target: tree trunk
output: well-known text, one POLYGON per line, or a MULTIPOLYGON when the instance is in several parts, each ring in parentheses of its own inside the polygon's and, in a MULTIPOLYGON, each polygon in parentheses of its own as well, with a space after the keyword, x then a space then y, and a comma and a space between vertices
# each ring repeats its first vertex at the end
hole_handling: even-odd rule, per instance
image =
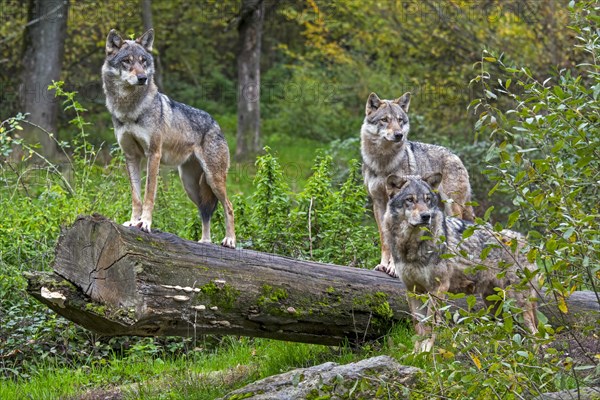
POLYGON ((28 7, 28 25, 24 33, 23 69, 21 95, 24 113, 29 113, 27 120, 43 129, 29 125, 24 126, 23 137, 30 143, 41 143, 40 153, 49 158, 55 158, 58 149, 56 143, 45 131, 56 134, 57 128, 58 102, 48 90, 48 86, 54 81, 59 80, 61 72, 66 34, 69 1, 30 0, 28 7))
MULTIPOLYGON (((144 32, 154 27, 153 23, 152 0, 142 0, 142 20, 144 32)), ((158 50, 154 56, 155 68, 154 80, 159 90, 163 90, 162 70, 162 66, 160 58, 160 53, 158 50)), ((159 47, 155 45, 155 50, 159 47)))
MULTIPOLYGON (((254 251, 229 249, 214 245, 187 241, 169 233, 155 232, 149 234, 118 224, 96 215, 80 217, 73 226, 62 233, 57 246, 53 273, 41 272, 29 275, 28 292, 61 315, 99 334, 153 336, 168 335, 191 336, 206 334, 229 334, 322 344, 338 344, 347 339, 351 341, 371 340, 382 337, 392 325, 409 317, 406 301, 406 291, 401 281, 375 271, 298 260, 254 251)), ((550 298, 541 299, 541 310, 555 325, 596 323, 600 307, 593 292, 575 292, 567 301, 569 312, 562 315, 550 298)))
POLYGON ((237 57, 238 79, 238 104, 237 111, 238 115, 237 138, 237 144, 235 156, 236 160, 240 161, 260 151, 260 63, 262 30, 264 17, 264 0, 243 0, 238 27, 238 52, 237 57))

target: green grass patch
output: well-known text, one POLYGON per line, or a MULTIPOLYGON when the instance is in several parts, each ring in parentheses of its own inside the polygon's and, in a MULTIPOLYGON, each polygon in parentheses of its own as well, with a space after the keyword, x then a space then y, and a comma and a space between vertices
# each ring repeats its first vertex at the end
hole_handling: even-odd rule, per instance
POLYGON ((177 357, 171 357, 167 355, 116 357, 73 369, 56 366, 42 360, 38 365, 40 373, 27 379, 7 380, 0 387, 0 398, 8 400, 28 397, 37 399, 78 398, 84 393, 113 393, 117 391, 123 394, 124 398, 168 399, 213 399, 254 380, 296 368, 314 365, 336 356, 336 350, 330 347, 268 340, 231 337, 224 337, 216 348, 208 349, 197 348, 177 357))

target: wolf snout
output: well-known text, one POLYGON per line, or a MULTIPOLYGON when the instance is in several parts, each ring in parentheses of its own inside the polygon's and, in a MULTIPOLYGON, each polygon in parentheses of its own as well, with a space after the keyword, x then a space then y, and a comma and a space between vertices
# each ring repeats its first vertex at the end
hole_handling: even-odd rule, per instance
POLYGON ((146 74, 137 74, 137 79, 138 85, 144 85, 146 84, 148 79, 146 74))
POLYGON ((420 214, 421 219, 421 223, 424 224, 429 224, 431 221, 431 213, 427 212, 428 213, 424 213, 420 214))
POLYGON ((405 135, 401 132, 394 132, 394 136, 393 136, 395 141, 402 141, 404 136, 405 135))

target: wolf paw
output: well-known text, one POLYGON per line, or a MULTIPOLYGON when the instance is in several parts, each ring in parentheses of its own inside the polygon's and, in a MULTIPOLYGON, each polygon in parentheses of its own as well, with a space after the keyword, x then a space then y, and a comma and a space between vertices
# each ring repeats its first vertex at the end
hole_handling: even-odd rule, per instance
POLYGON ((150 233, 151 231, 151 223, 150 221, 139 219, 141 220, 133 220, 123 223, 123 225, 129 227, 133 227, 141 229, 143 231, 150 233))
POLYGON ((225 237, 222 242, 222 246, 235 249, 236 245, 235 243, 235 239, 230 237, 225 237))
POLYGON ((132 220, 124 222, 123 225, 123 226, 128 227, 138 227, 139 223, 140 225, 140 220, 138 219, 132 219, 132 220))
POLYGON ((385 273, 392 277, 397 278, 400 276, 397 273, 393 263, 391 263, 387 265, 378 264, 374 269, 376 271, 380 271, 385 273))

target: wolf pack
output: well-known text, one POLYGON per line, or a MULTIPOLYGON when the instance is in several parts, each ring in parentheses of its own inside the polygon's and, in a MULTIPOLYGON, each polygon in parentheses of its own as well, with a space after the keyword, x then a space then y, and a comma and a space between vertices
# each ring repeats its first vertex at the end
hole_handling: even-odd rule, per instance
MULTIPOLYGON (((439 305, 447 293, 479 294, 485 300, 500 290, 505 298, 513 299, 521 313, 524 327, 532 333, 537 333, 536 310, 536 287, 530 278, 535 268, 523 253, 525 238, 519 233, 508 230, 497 231, 487 223, 475 224, 468 172, 460 158, 445 147, 408 140, 410 92, 394 100, 381 99, 372 92, 367 100, 364 120, 360 132, 364 182, 372 203, 381 243, 381 260, 375 269, 402 280, 406 287, 409 307, 417 334, 427 337, 424 341, 415 343, 419 351, 430 351, 433 344, 432 325, 440 321, 439 305)), ((111 114, 116 138, 124 154, 132 197, 132 217, 123 224, 150 232, 160 164, 176 166, 187 195, 197 207, 202 221, 201 242, 211 242, 210 221, 219 201, 224 209, 225 235, 221 245, 235 249, 234 211, 226 193, 226 178, 229 166, 229 149, 219 125, 208 113, 178 102, 159 92, 154 80, 155 69, 152 54, 154 32, 151 28, 137 39, 127 40, 114 30, 109 31, 106 43, 102 77, 107 108, 111 114), (142 162, 146 158, 146 179, 143 197, 141 189, 142 162)))

